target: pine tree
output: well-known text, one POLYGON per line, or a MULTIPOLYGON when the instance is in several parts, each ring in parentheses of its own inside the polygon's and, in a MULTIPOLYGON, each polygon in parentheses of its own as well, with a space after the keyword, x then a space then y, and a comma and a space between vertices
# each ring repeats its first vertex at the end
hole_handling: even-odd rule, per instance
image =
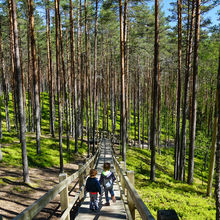
POLYGON ((199 47, 200 27, 200 7, 201 2, 200 0, 196 0, 196 16, 195 29, 194 48, 193 77, 193 81, 192 100, 192 115, 191 120, 192 118, 190 129, 190 138, 189 153, 189 157, 188 176, 188 181, 187 179, 188 184, 192 184, 193 183, 194 165, 194 156, 195 144, 196 126, 197 106, 197 95, 198 67, 198 53, 199 47))
POLYGON ((35 31, 34 19, 34 15, 33 0, 28 0, 29 16, 29 21, 31 44, 32 63, 33 79, 34 93, 35 107, 35 111, 36 129, 36 137, 37 149, 37 153, 39 154, 41 153, 40 138, 41 129, 40 126, 40 103, 39 98, 40 94, 38 81, 38 77, 36 53, 35 31))
POLYGON ((157 0, 155 0, 155 36, 154 55, 154 69, 153 84, 152 89, 153 107, 151 119, 151 138, 150 142, 151 154, 151 168, 150 179, 151 181, 155 181, 155 162, 156 134, 156 125, 158 102, 158 73, 159 53, 159 1, 157 0))
POLYGON ((16 8, 16 4, 15 0, 9 0, 9 4, 11 4, 12 8, 13 25, 14 37, 14 42, 15 62, 15 71, 17 83, 17 88, 16 88, 18 100, 18 105, 20 128, 20 139, 22 151, 23 174, 23 180, 26 184, 30 182, 29 177, 28 162, 26 146, 26 139, 25 135, 26 131, 26 121, 25 112, 23 104, 24 104, 23 99, 22 80, 21 69, 20 64, 19 45, 18 38, 19 38, 18 34, 17 19, 16 8))

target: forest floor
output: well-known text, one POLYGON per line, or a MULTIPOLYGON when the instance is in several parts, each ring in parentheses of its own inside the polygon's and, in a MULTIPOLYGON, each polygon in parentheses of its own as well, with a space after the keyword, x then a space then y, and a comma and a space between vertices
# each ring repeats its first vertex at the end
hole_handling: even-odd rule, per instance
MULTIPOLYGON (((194 182, 191 186, 184 182, 178 181, 173 179, 173 175, 174 159, 173 160, 174 150, 173 146, 168 148, 164 147, 161 148, 161 155, 156 151, 156 169, 155 182, 151 182, 150 179, 151 166, 150 165, 151 153, 149 149, 142 149, 138 147, 129 147, 126 156, 126 169, 135 171, 135 187, 138 193, 143 200, 153 216, 156 218, 158 210, 174 209, 177 213, 180 220, 194 220, 201 219, 214 220, 216 212, 214 194, 214 186, 213 189, 213 193, 211 197, 206 197, 207 184, 208 170, 207 168, 201 172, 204 165, 204 156, 201 152, 200 147, 196 147, 195 152, 196 157, 195 158, 194 182)), ((120 151, 119 146, 115 145, 114 149, 117 155, 120 151)), ((136 216, 136 220, 142 219, 140 217, 136 216)), ((186 173, 186 180, 187 178, 187 171, 186 173)), ((187 156, 188 154, 188 148, 187 150, 187 156)), ((188 162, 188 156, 186 161, 188 162)))
MULTIPOLYGON (((48 168, 40 167, 29 167, 30 184, 23 184, 23 176, 22 167, 13 165, 10 165, 7 163, 2 162, 0 165, 0 215, 6 219, 11 219, 13 218, 38 199, 44 194, 56 185, 59 181, 59 166, 55 165, 48 168)), ((44 208, 34 219, 56 219, 60 216, 61 212, 59 204, 59 194, 55 199, 44 208)), ((69 175, 73 173, 78 170, 78 163, 84 161, 84 155, 78 154, 75 158, 64 165, 64 171, 69 175)), ((2 149, 5 156, 7 153, 6 149, 2 149)), ((75 183, 75 182, 70 185, 70 189, 75 183)), ((11 148, 10 143, 7 147, 7 148, 11 148)), ((70 195, 74 195, 73 191, 70 195)), ((77 187, 74 189, 77 190, 77 187)))
MULTIPOLYGON (((22 168, 20 167, 9 166, 3 163, 2 162, 0 169, 0 215, 7 219, 11 219, 17 215, 34 202, 59 182, 59 166, 54 166, 50 168, 29 168, 30 179, 31 183, 27 184, 22 183, 23 178, 22 175, 22 168)), ((61 213, 59 205, 59 194, 48 206, 41 211, 35 219, 57 219, 61 213)), ((75 162, 76 163, 68 163, 64 165, 64 169, 66 173, 71 174, 75 172, 78 168, 77 163, 81 162, 85 158, 79 156, 75 162)))

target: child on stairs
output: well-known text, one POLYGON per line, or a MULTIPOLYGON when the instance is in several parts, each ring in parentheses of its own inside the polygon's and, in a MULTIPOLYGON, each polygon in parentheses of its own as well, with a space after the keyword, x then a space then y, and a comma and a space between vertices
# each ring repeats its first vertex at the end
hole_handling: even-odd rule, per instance
POLYGON ((101 187, 99 182, 97 178, 96 179, 97 171, 98 170, 92 169, 90 171, 90 178, 89 176, 86 182, 86 186, 85 188, 88 193, 89 191, 90 197, 90 210, 95 211, 93 210, 98 210, 99 206, 98 208, 98 192, 101 196, 101 187))
POLYGON ((105 206, 110 206, 109 198, 108 195, 108 191, 111 195, 112 201, 115 202, 116 202, 116 200, 113 189, 113 184, 116 179, 113 172, 110 171, 110 163, 104 163, 103 169, 105 170, 101 173, 100 179, 99 181, 102 186, 103 184, 105 195, 105 197, 106 201, 105 206))

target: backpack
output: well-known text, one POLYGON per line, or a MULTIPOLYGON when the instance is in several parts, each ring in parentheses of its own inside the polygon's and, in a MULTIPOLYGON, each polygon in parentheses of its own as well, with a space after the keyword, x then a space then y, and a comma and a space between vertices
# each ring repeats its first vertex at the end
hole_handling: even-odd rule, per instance
POLYGON ((113 182, 112 175, 109 176, 109 177, 102 175, 104 176, 103 181, 103 185, 106 190, 109 190, 113 188, 113 182))

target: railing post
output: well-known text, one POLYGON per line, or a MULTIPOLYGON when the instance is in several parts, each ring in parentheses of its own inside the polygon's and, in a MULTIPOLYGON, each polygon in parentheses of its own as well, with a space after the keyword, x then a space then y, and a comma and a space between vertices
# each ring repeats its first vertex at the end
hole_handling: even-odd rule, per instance
MULTIPOLYGON (((123 174, 120 174, 120 178, 122 189, 123 187, 124 195, 125 193, 125 185, 124 181, 123 174)), ((125 164, 123 160, 122 162, 121 160, 120 165, 123 171, 125 171, 125 164)), ((119 173, 120 173, 120 172, 119 171, 119 173)))
POLYGON ((92 160, 90 164, 90 165, 91 170, 94 166, 94 160, 92 160))
MULTIPOLYGON (((68 190, 68 186, 66 187, 61 191, 60 196, 61 210, 62 212, 66 210, 67 209, 69 205, 68 190)), ((67 178, 67 174, 65 173, 61 173, 59 176, 59 182, 61 182, 67 178)), ((66 220, 70 220, 70 216, 69 213, 65 219, 66 220)))
MULTIPOLYGON (((79 173, 79 188, 81 188, 83 184, 83 172, 81 173, 79 173)), ((79 165, 79 171, 83 166, 83 165, 81 162, 79 165)))
MULTIPOLYGON (((3 159, 1 149, 1 143, 0 145, 0 161, 4 160, 3 159)), ((0 220, 1 220, 1 216, 0 215, 0 220)))
MULTIPOLYGON (((89 173, 90 163, 86 168, 85 173, 86 177, 87 177, 89 173)), ((89 160, 89 158, 86 158, 86 164, 89 160)))
MULTIPOLYGON (((84 172, 80 173, 79 174, 79 189, 83 186, 84 174, 84 172)), ((80 194, 79 199, 81 200, 83 198, 84 194, 84 190, 82 190, 82 192, 80 194)), ((81 162, 79 165, 79 171, 83 166, 83 165, 81 162)))
MULTIPOLYGON (((128 196, 127 198, 129 209, 131 213, 133 220, 135 219, 135 205, 131 196, 128 190, 128 196)), ((127 171, 127 176, 131 184, 133 185, 135 184, 134 171, 127 171)))

